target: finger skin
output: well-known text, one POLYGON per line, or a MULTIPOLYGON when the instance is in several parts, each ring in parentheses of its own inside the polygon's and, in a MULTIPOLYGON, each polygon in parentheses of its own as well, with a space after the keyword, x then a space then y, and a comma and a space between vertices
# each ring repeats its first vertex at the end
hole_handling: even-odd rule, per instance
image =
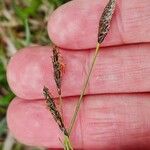
MULTIPOLYGON (((21 50, 11 59, 7 69, 7 78, 10 86, 13 92, 18 96, 22 98, 28 99, 43 98, 43 88, 44 86, 48 87, 52 94, 55 96, 57 95, 56 87, 53 75, 53 70, 51 56, 52 58, 52 51, 51 47, 46 46, 44 47, 40 46, 42 47, 35 46, 37 47, 31 47, 21 50)), ((73 87, 75 93, 78 93, 79 89, 82 85, 81 84, 83 83, 82 79, 83 65, 81 65, 85 63, 84 54, 87 55, 84 51, 84 53, 78 52, 79 53, 74 53, 66 51, 62 51, 61 54, 63 57, 65 68, 65 73, 63 77, 63 89, 67 90, 66 92, 64 91, 63 94, 64 96, 71 92, 73 87), (77 80, 79 80, 80 78, 81 76, 81 81, 77 84, 77 80), (73 74, 76 73, 76 75, 73 74), (64 81, 69 81, 67 82, 64 81)))
MULTIPOLYGON (((72 134, 72 141, 74 148, 94 149, 109 150, 127 150, 132 149, 139 150, 139 149, 143 150, 150 148, 150 94, 123 94, 119 95, 98 95, 85 97, 84 101, 82 105, 80 113, 72 134)), ((43 146, 53 148, 57 148, 61 147, 58 138, 62 136, 59 130, 50 113, 46 107, 44 100, 34 101, 28 101, 17 98, 13 100, 8 109, 7 116, 8 126, 11 132, 19 141, 28 145, 39 146, 43 146)), ((70 97, 68 101, 65 98, 64 107, 64 117, 68 125, 69 119, 71 119, 77 97, 70 97)))
MULTIPOLYGON (((97 38, 98 26, 101 14, 108 0, 76 0, 68 3, 60 7, 50 16, 48 24, 48 31, 50 39, 57 45, 60 47, 70 49, 87 49, 96 47, 97 38)), ((103 44, 103 46, 108 46, 124 44, 129 43, 150 42, 150 29, 149 12, 150 0, 145 0, 141 1, 137 0, 122 0, 117 0, 117 5, 116 10, 114 16, 112 20, 111 27, 110 31, 103 44)))
MULTIPOLYGON (((136 45, 124 46, 118 47, 102 48, 99 54, 91 76, 87 89, 86 94, 112 93, 117 93, 140 92, 146 92, 150 91, 150 83, 148 82, 150 79, 150 55, 149 51, 150 47, 150 44, 140 44, 136 45)), ((9 63, 7 71, 7 76, 9 84, 14 93, 19 97, 26 99, 38 99, 43 98, 42 90, 44 86, 48 87, 53 95, 53 96, 57 96, 56 87, 53 77, 53 70, 52 66, 51 57, 52 56, 50 47, 37 47, 31 47, 21 50, 13 57, 9 63)), ((63 76, 62 87, 62 96, 72 96, 79 95, 91 63, 91 60, 94 52, 92 50, 86 51, 68 51, 62 50, 61 54, 64 60, 65 68, 65 72, 63 76)))

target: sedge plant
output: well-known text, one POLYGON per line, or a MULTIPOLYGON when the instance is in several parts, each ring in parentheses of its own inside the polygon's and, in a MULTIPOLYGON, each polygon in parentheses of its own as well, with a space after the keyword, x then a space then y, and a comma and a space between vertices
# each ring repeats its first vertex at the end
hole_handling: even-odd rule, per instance
POLYGON ((63 106, 61 92, 62 73, 63 71, 63 64, 61 60, 60 52, 59 52, 57 47, 55 46, 53 46, 53 53, 52 60, 54 72, 54 78, 57 88, 57 89, 59 100, 60 107, 59 112, 56 106, 53 98, 51 94, 48 89, 49 88, 44 87, 43 92, 44 90, 45 99, 47 103, 47 105, 54 119, 58 125, 64 136, 64 142, 62 142, 64 149, 65 150, 73 150, 73 148, 71 144, 70 137, 73 128, 78 114, 80 109, 81 104, 83 100, 83 98, 86 93, 86 89, 88 85, 96 60, 97 57, 99 53, 101 44, 104 40, 110 28, 111 21, 114 13, 116 4, 116 0, 110 0, 104 9, 99 22, 98 33, 98 38, 94 55, 93 56, 92 62, 86 78, 78 101, 77 102, 73 116, 70 123, 69 129, 67 130, 63 121, 63 106))

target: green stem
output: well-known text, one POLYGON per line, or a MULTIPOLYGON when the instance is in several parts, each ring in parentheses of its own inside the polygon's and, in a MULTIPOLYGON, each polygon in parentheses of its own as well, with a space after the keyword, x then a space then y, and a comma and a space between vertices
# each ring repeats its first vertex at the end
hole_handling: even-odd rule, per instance
POLYGON ((68 136, 64 136, 64 150, 73 150, 73 148, 71 144, 70 140, 68 136))
POLYGON ((94 66, 100 47, 100 45, 98 42, 97 44, 94 56, 93 55, 92 63, 90 68, 86 79, 82 90, 81 93, 81 94, 77 103, 74 114, 73 113, 73 118, 72 118, 68 132, 69 136, 70 136, 72 130, 78 114, 82 100, 83 100, 83 97, 85 93, 89 80, 94 66))
POLYGON ((26 42, 26 46, 28 46, 31 42, 31 35, 28 21, 28 19, 27 17, 24 21, 25 26, 25 30, 26 42))

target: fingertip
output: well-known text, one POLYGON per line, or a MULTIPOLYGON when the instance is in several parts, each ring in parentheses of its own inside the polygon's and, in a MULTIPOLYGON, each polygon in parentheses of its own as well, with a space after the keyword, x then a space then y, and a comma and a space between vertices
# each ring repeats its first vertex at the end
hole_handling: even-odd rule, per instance
MULTIPOLYGON (((99 21, 100 17, 105 6, 108 0, 76 0, 75 1, 71 1, 58 8, 50 17, 48 24, 48 32, 51 40, 58 46, 67 49, 85 49, 94 48, 97 41, 97 37, 99 21)), ((147 12, 149 12, 149 0, 141 1, 135 0, 131 2, 130 0, 125 1, 121 0, 117 2, 117 6, 111 23, 111 27, 109 32, 105 40, 102 44, 103 47, 109 46, 122 45, 126 44, 139 43, 150 42, 150 34, 147 34, 150 29, 146 18, 150 17, 147 12)))
MULTIPOLYGON (((52 55, 51 51, 51 47, 45 46, 38 46, 36 47, 28 47, 19 51, 18 53, 13 56, 8 65, 7 72, 7 78, 9 85, 14 93, 19 97, 23 98, 24 99, 40 99, 44 97, 43 94, 43 90, 44 86, 48 87, 54 97, 58 96, 55 82, 53 72, 52 60, 51 59, 52 55)), ((80 89, 81 89, 82 82, 77 83, 76 81, 80 79, 80 81, 83 81, 83 77, 84 71, 83 72, 84 64, 85 60, 88 55, 86 52, 77 52, 61 50, 60 54, 61 53, 63 57, 63 63, 66 64, 65 67, 65 73, 63 77, 62 86, 63 96, 69 96, 76 95, 78 94, 80 89), (72 85, 72 86, 68 86, 68 83, 72 85), (74 85, 74 89, 73 90, 71 89, 74 85)))
POLYGON ((97 33, 97 28, 96 24, 98 24, 99 18, 98 20, 98 15, 93 14, 90 12, 94 11, 94 12, 99 10, 99 6, 96 4, 101 2, 99 2, 94 1, 88 5, 85 5, 85 0, 81 1, 77 0, 75 1, 71 1, 61 6, 53 12, 53 14, 49 17, 48 26, 48 31, 50 39, 57 45, 60 47, 68 49, 83 49, 81 48, 87 49, 95 47, 95 44, 93 47, 93 43, 96 43, 97 38, 96 34, 90 34, 91 32, 96 33, 97 33), (96 22, 94 27, 91 28, 91 23, 92 22, 93 24, 93 21, 96 22), (91 21, 90 23, 88 19, 88 17, 91 21), (91 11, 89 8, 90 5, 91 11), (86 15, 90 15, 87 17, 86 15), (90 36, 90 41, 89 39, 90 36))
POLYGON ((56 126, 54 121, 49 114, 49 112, 45 105, 44 100, 42 101, 41 99, 40 101, 36 100, 36 104, 34 101, 27 101, 20 98, 15 98, 10 104, 7 111, 7 119, 8 127, 13 136, 19 141, 27 145, 36 146, 41 146, 55 148, 60 147, 60 144, 58 140, 57 139, 58 137, 56 136, 60 135, 59 130, 56 126))
MULTIPOLYGON (((68 27, 70 23, 68 22, 69 18, 69 14, 65 12, 68 12, 68 5, 69 7, 71 2, 69 2, 61 6, 54 11, 49 18, 47 27, 48 33, 50 38, 57 46, 65 48, 69 47, 71 38, 70 34, 68 34, 69 32, 68 27), (66 13, 65 14, 65 15, 62 14, 66 13), (67 28, 67 30, 64 29, 67 28), (69 37, 70 35, 70 39, 69 37)), ((72 31, 74 30, 72 29, 71 29, 72 31)))
MULTIPOLYGON (((7 121, 10 132, 18 141, 27 145, 36 146, 42 146, 52 148, 59 148, 63 146, 61 144, 59 140, 60 137, 63 141, 63 136, 57 124, 54 120, 51 114, 47 108, 44 100, 32 100, 28 101, 17 97, 13 99, 13 100, 10 104, 7 111, 7 121)), ((71 119, 73 109, 74 101, 72 101, 72 98, 68 98, 71 99, 65 103, 65 109, 64 107, 65 115, 65 121, 67 124, 70 123, 70 117, 71 119)), ((78 124, 76 128, 74 130, 75 132, 72 137, 74 139, 73 143, 75 147, 79 147, 82 145, 79 145, 81 136, 75 131, 79 131, 80 125, 78 124)))
POLYGON ((46 80, 49 79, 50 79, 49 74, 51 74, 52 70, 50 69, 45 69, 47 68, 51 68, 51 64, 49 60, 51 56, 51 54, 50 47, 34 46, 32 47, 28 47, 20 50, 13 56, 9 62, 7 69, 7 79, 10 87, 13 92, 19 97, 27 99, 33 99, 37 98, 42 97, 42 90, 44 86, 44 85, 49 87, 49 81, 46 80))
POLYGON ((22 93, 19 93, 21 92, 17 90, 17 85, 19 84, 16 84, 16 79, 19 83, 19 79, 18 76, 15 75, 19 73, 16 72, 20 72, 20 70, 23 66, 21 68, 20 63, 21 65, 24 60, 24 57, 23 56, 25 51, 26 55, 29 51, 29 49, 28 48, 24 48, 20 50, 11 57, 7 66, 7 70, 6 74, 7 78, 7 81, 11 90, 20 97, 22 97, 22 93))
MULTIPOLYGON (((22 102, 20 100, 20 98, 17 98, 17 97, 13 99, 9 105, 9 106, 7 110, 7 118, 6 116, 7 120, 7 125, 9 130, 12 135, 16 140, 21 141, 21 143, 24 143, 25 145, 26 141, 23 137, 22 139, 22 130, 20 133, 20 128, 17 128, 19 127, 15 125, 18 125, 18 121, 22 121, 20 119, 18 120, 15 119, 20 116, 16 116, 16 111, 17 113, 20 109, 20 108, 19 106, 16 110, 16 106, 17 106, 21 105, 18 103, 22 102), (15 116, 17 117, 14 117, 15 116)), ((21 128, 22 122, 20 122, 19 126, 20 125, 21 128)), ((20 114, 22 113, 18 113, 18 115, 20 114)), ((29 144, 30 146, 30 143, 29 144)))
MULTIPOLYGON (((117 149, 121 147, 128 147, 128 149, 144 147, 144 149, 149 147, 149 134, 147 134, 150 130, 148 125, 150 124, 149 113, 150 115, 150 104, 149 97, 150 99, 150 94, 141 94, 110 94, 90 96, 85 97, 83 105, 81 106, 81 110, 75 125, 73 132, 72 142, 74 148, 95 149, 101 148, 102 149, 117 149)), ((7 112, 7 116, 8 126, 11 132, 20 142, 28 145, 37 146, 43 146, 52 148, 56 148, 61 147, 58 139, 61 135, 58 127, 49 111, 45 108, 45 104, 43 100, 34 101, 27 101, 19 98, 15 98, 11 103, 9 107, 7 112)), ((77 97, 72 97, 64 103, 64 117, 69 123, 77 101, 77 97)))

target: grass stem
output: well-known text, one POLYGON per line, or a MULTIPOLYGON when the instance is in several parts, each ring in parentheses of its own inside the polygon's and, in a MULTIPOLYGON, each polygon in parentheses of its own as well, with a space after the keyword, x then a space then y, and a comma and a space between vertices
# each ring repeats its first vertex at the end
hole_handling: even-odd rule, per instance
POLYGON ((73 117, 71 121, 70 126, 68 131, 69 137, 70 135, 76 120, 80 107, 81 103, 83 99, 83 97, 85 94, 88 83, 93 69, 97 56, 100 48, 100 44, 98 42, 96 48, 96 49, 93 57, 91 67, 90 68, 86 79, 82 90, 78 101, 74 112, 73 117))
POLYGON ((29 25, 28 19, 27 17, 24 21, 25 28, 26 42, 27 47, 31 42, 31 35, 29 25))
POLYGON ((64 136, 64 150, 73 150, 73 148, 71 144, 70 140, 68 136, 64 136))

